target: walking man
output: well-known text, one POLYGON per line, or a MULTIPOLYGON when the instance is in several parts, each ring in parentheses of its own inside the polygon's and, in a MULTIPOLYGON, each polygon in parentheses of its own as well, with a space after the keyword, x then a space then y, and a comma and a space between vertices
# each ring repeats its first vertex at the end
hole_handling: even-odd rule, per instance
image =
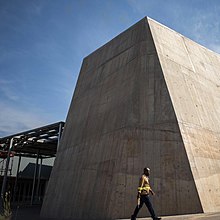
POLYGON ((149 182, 150 169, 148 168, 144 168, 144 172, 141 177, 140 180, 138 189, 138 193, 137 197, 138 203, 136 207, 132 216, 131 215, 131 220, 136 220, 137 215, 139 211, 142 207, 144 203, 147 207, 150 213, 153 220, 160 220, 161 218, 156 216, 156 215, 149 197, 150 194, 155 195, 155 194, 151 188, 149 182))

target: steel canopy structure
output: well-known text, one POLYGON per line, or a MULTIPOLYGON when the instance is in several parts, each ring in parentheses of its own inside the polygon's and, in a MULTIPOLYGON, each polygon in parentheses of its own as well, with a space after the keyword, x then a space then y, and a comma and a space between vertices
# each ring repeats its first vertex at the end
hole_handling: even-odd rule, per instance
POLYGON ((51 124, 41 127, 22 132, 1 138, 0 139, 0 158, 7 161, 4 170, 4 175, 1 188, 1 210, 3 207, 3 201, 5 196, 7 185, 7 178, 9 169, 10 157, 18 156, 19 158, 15 183, 14 187, 13 200, 15 200, 15 194, 16 190, 19 171, 22 157, 36 158, 36 162, 35 166, 32 191, 31 200, 31 205, 33 204, 35 196, 37 197, 39 192, 39 186, 40 182, 41 172, 42 163, 43 159, 51 158, 56 156, 56 154, 64 127, 65 123, 62 121, 55 123, 51 124), (40 166, 38 166, 39 162, 40 158, 40 166), (36 180, 38 175, 38 181, 36 180))
POLYGON ((34 157, 34 158, 39 154, 42 158, 55 157, 60 138, 64 127, 64 122, 61 121, 56 123, 51 124, 41 127, 26 131, 15 134, 1 138, 0 139, 0 158, 8 157, 7 156, 7 154, 10 147, 10 142, 13 137, 13 148, 11 154, 11 155, 27 157, 34 157))

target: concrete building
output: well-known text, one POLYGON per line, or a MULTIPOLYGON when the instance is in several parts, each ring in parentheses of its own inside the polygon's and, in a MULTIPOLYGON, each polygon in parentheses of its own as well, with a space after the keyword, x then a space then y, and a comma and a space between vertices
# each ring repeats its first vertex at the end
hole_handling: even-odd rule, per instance
MULTIPOLYGON (((94 219, 98 220, 122 218, 129 218, 135 208, 138 182, 144 166, 151 167, 151 185, 157 195, 152 199, 158 215, 169 215, 220 211, 220 73, 220 56, 176 32, 148 18, 144 18, 133 26, 94 52, 84 59, 66 122, 60 146, 51 176, 41 212, 42 216, 63 219, 94 219)), ((145 216, 149 213, 143 208, 139 216, 145 216)))

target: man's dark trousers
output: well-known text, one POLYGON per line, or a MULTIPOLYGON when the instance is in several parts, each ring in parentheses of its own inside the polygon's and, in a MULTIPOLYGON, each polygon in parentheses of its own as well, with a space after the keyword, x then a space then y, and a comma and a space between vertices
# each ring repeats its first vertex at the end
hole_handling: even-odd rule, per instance
POLYGON ((137 205, 134 211, 134 214, 132 216, 132 220, 135 220, 139 211, 142 207, 144 203, 145 203, 145 204, 147 207, 150 213, 152 218, 155 219, 156 219, 156 216, 151 202, 150 199, 149 195, 141 195, 140 200, 140 204, 139 206, 137 205))

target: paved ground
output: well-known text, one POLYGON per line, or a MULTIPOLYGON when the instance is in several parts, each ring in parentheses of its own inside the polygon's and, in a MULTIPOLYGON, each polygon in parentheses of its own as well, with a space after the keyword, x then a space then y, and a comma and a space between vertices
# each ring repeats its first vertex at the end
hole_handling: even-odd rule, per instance
MULTIPOLYGON (((12 220, 51 220, 53 219, 40 218, 40 206, 33 206, 31 207, 16 207, 13 211, 13 216, 12 220)), ((163 220, 205 220, 220 220, 220 212, 216 213, 198 214, 189 215, 171 216, 162 217, 163 220)), ((151 218, 139 218, 136 220, 151 220, 151 218)), ((127 219, 119 219, 122 220, 129 220, 127 219)), ((59 220, 61 220, 60 218, 59 220)))
MULTIPOLYGON (((187 215, 171 216, 165 216, 163 217, 162 215, 162 220, 201 220, 199 219, 204 220, 220 220, 220 212, 216 213, 198 214, 187 215)), ((136 220, 153 220, 150 218, 139 218, 136 220)), ((119 219, 122 220, 128 220, 126 219, 119 219)))
POLYGON ((13 213, 12 220, 38 220, 42 219, 40 217, 40 211, 41 207, 39 206, 34 206, 30 207, 28 206, 24 207, 20 206, 18 206, 13 209, 13 213))

